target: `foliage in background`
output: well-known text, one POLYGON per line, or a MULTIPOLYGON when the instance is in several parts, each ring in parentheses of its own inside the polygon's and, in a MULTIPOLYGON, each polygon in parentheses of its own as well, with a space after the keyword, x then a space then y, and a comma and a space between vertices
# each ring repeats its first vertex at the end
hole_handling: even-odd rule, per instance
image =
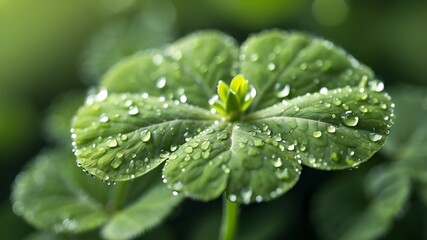
MULTIPOLYGON (((399 107, 402 98, 410 101, 413 92, 427 85, 427 70, 424 66, 427 61, 426 49, 427 33, 425 25, 426 19, 426 1, 417 0, 384 2, 378 1, 340 1, 336 0, 304 1, 283 1, 283 5, 294 6, 280 12, 282 16, 271 19, 263 18, 263 23, 257 25, 260 16, 274 15, 275 10, 263 5, 261 0, 243 7, 242 14, 251 12, 251 7, 256 5, 257 14, 246 14, 241 19, 229 8, 214 1, 173 0, 177 19, 173 30, 178 36, 202 28, 218 28, 243 41, 249 33, 273 26, 288 29, 301 29, 332 39, 375 70, 378 75, 386 81, 386 85, 399 89, 402 83, 416 83, 415 88, 406 88, 401 91, 392 91, 392 96, 397 106, 397 123, 387 141, 395 144, 386 144, 383 151, 358 171, 351 172, 351 177, 339 177, 350 173, 313 172, 307 169, 294 189, 283 197, 270 203, 246 206, 242 214, 243 221, 241 229, 253 236, 261 233, 255 229, 262 223, 258 221, 251 225, 245 222, 249 219, 263 219, 264 230, 281 221, 288 228, 280 230, 284 226, 269 230, 261 239, 281 239, 285 236, 292 239, 327 239, 327 235, 323 236, 319 228, 316 237, 311 229, 322 227, 317 221, 309 222, 306 216, 314 215, 314 208, 319 209, 311 194, 316 191, 320 195, 329 185, 325 180, 333 184, 335 177, 344 181, 349 178, 368 179, 365 175, 373 165, 386 164, 376 169, 391 169, 389 161, 400 161, 401 155, 386 149, 397 149, 406 141, 394 137, 397 131, 408 132, 422 120, 422 111, 406 112, 399 107), (332 25, 325 25, 325 18, 332 18, 332 25), (263 206, 262 212, 255 211, 263 206), (289 203, 288 198, 295 200, 289 203)), ((80 66, 86 56, 78 60, 83 44, 94 29, 104 26, 108 29, 120 29, 106 26, 111 22, 116 22, 116 26, 132 22, 138 12, 148 1, 131 0, 119 1, 91 0, 79 0, 68 2, 46 0, 36 3, 26 1, 2 0, 0 4, 0 92, 0 152, 2 199, 6 199, 9 194, 10 184, 24 163, 45 145, 37 128, 48 104, 54 96, 67 89, 81 86, 78 73, 85 73, 87 69, 76 70, 77 61, 80 66), (128 21, 120 21, 123 16, 132 16, 128 21)), ((403 206, 403 210, 394 209, 398 214, 384 222, 390 226, 380 239, 413 239, 426 238, 427 186, 421 179, 426 171, 421 160, 408 163, 405 172, 412 172, 410 198, 403 206)), ((199 236, 216 238, 218 222, 213 221, 219 214, 208 210, 219 207, 218 202, 201 206, 193 202, 186 202, 178 217, 144 235, 144 239, 164 239, 189 238, 199 232, 199 236), (194 227, 191 232, 182 231, 190 225, 194 227), (193 211, 201 212, 200 216, 189 215, 193 211)), ((6 239, 23 239, 27 233, 34 230, 11 213, 10 203, 7 199, 1 206, 0 225, 8 230, 1 233, 6 239)), ((424 147, 422 133, 426 132, 425 128, 419 127, 408 146, 415 146, 407 152, 407 159, 426 159, 423 153, 418 151, 424 147)), ((62 236, 47 232, 35 232, 27 239, 95 239, 99 234, 97 230, 81 235, 70 235, 62 236)), ((359 203, 367 203, 366 192, 358 182, 359 193, 364 193, 359 203)), ((68 141, 68 137, 49 137, 51 144, 55 141, 68 141)), ((63 116, 57 116, 53 121, 46 129, 54 127, 63 116)), ((225 3, 230 6, 240 2, 231 0, 225 3)), ((74 109, 64 107, 64 111, 73 113, 74 109)), ((86 83, 97 80, 85 78, 86 83)), ((76 104, 83 100, 75 98, 76 104)), ((156 13, 159 9, 153 9, 152 14, 156 13)), ((66 128, 68 121, 61 125, 66 128)), ((368 209, 362 204, 362 210, 368 209)), ((54 103, 62 98, 55 98, 54 103)))
MULTIPOLYGON (((421 209, 427 209, 427 203, 424 198, 427 190, 427 151, 425 147, 427 143, 427 90, 402 85, 399 89, 392 90, 392 95, 397 105, 396 114, 403 117, 398 118, 391 134, 383 151, 390 161, 378 164, 362 174, 351 174, 335 178, 321 188, 313 200, 313 219, 318 229, 319 235, 324 239, 376 239, 387 234, 394 225, 403 224, 400 222, 395 224, 395 220, 405 221, 405 215, 408 209, 418 202, 425 202, 421 209)), ((419 232, 414 238, 424 239, 427 235, 425 231, 419 232)))
POLYGON ((82 57, 82 73, 83 77, 87 83, 92 84, 97 83, 108 69, 119 60, 138 51, 142 51, 149 48, 159 47, 164 44, 170 42, 174 39, 174 35, 175 10, 169 1, 163 0, 157 1, 148 1, 144 6, 141 11, 130 19, 122 19, 107 26, 95 34, 92 38, 89 45, 86 47, 82 57))

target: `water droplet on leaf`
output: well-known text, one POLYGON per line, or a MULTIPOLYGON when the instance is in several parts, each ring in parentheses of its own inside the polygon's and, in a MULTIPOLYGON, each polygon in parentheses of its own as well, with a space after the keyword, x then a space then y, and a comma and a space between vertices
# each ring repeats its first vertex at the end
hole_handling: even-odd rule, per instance
POLYGON ((205 141, 201 143, 200 148, 203 150, 207 150, 209 148, 210 144, 210 142, 209 141, 205 141))
POLYGON ((327 131, 330 133, 335 133, 336 129, 336 127, 332 125, 330 125, 327 127, 327 131))
POLYGON ((270 71, 274 71, 276 67, 277 66, 273 63, 269 63, 267 66, 268 70, 270 71))
POLYGON ((166 84, 166 78, 163 76, 159 78, 156 83, 156 87, 159 88, 164 88, 166 84))
POLYGON ((193 152, 193 148, 190 146, 189 146, 185 148, 184 151, 184 152, 189 154, 193 152))
POLYGON ((370 140, 374 142, 376 142, 382 139, 382 136, 380 134, 374 133, 370 133, 369 136, 370 140))
POLYGON ((129 109, 128 114, 131 115, 136 115, 140 112, 139 111, 138 107, 135 106, 131 106, 129 109))
POLYGON ((344 125, 349 126, 356 126, 358 124, 359 118, 351 111, 346 111, 344 115, 342 117, 341 115, 341 120, 344 125))
POLYGON ((312 133, 313 137, 318 138, 322 135, 321 131, 315 131, 312 133))
POLYGON ((108 147, 113 148, 118 146, 118 143, 116 139, 109 139, 108 141, 107 139, 107 143, 106 141, 108 147))
POLYGON ((140 135, 140 139, 144 142, 148 142, 150 140, 151 136, 151 131, 146 129, 142 131, 141 131, 140 135))
POLYGON ((252 189, 248 188, 243 188, 245 189, 242 189, 240 193, 243 201, 243 203, 248 204, 250 201, 253 193, 252 189))

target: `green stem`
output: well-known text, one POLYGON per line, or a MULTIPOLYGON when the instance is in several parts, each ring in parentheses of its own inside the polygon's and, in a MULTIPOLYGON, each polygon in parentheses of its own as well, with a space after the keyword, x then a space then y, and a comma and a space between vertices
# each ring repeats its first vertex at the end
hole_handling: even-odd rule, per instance
POLYGON ((130 182, 120 182, 116 184, 115 188, 113 204, 113 209, 116 210, 117 210, 121 208, 125 202, 127 194, 128 189, 130 184, 128 183, 130 182))
POLYGON ((222 218, 221 229, 219 239, 222 240, 231 240, 235 239, 235 237, 237 230, 238 221, 239 205, 230 201, 224 196, 223 199, 223 214, 222 218))

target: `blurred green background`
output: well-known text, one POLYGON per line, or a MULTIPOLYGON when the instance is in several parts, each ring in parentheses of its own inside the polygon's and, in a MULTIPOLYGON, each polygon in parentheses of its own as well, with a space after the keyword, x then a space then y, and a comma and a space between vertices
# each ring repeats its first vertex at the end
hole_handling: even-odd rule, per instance
MULTIPOLYGON (((0 0, 0 188, 0 224, 4 230, 7 225, 13 233, 9 239, 21 239, 35 230, 19 218, 13 215, 9 198, 11 185, 15 177, 30 160, 42 149, 49 144, 69 141, 54 134, 57 128, 68 128, 69 117, 82 100, 87 87, 95 84, 106 70, 119 59, 136 51, 162 45, 188 33, 202 29, 219 29, 242 41, 252 33, 273 28, 310 32, 330 40, 341 46, 362 62, 371 67, 385 83, 387 89, 399 89, 404 85, 416 86, 406 91, 407 96, 411 95, 411 89, 427 88, 427 0, 393 0, 280 0, 91 0, 40 0, 36 1, 22 0, 0 0), (70 108, 54 105, 64 101, 69 103, 70 108), (64 114, 49 115, 53 111, 64 114)), ((296 217, 298 228, 283 227, 282 232, 288 229, 287 239, 316 238, 316 234, 310 231, 295 233, 305 225, 312 229, 314 225, 309 218, 309 207, 313 193, 328 179, 336 173, 307 170, 294 190, 287 195, 283 201, 293 203, 296 208, 282 214, 296 217)), ((218 207, 215 202, 204 205, 200 203, 184 206, 181 215, 199 209, 207 216, 213 207, 218 207)), ((203 235, 202 226, 197 231, 186 226, 194 239, 203 235)), ((254 214, 261 209, 257 206, 248 212, 254 214)), ((398 118, 416 118, 419 116, 398 116, 398 118)), ((284 224, 290 224, 289 220, 277 219, 284 224)), ((194 217, 182 215, 179 220, 194 217)))

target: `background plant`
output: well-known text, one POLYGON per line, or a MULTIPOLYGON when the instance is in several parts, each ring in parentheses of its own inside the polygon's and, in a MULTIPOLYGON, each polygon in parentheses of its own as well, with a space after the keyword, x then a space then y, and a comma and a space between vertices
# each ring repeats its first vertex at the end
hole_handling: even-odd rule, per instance
MULTIPOLYGON (((0 44, 1 52, 0 58, 1 66, 0 71, 2 88, 1 115, 1 140, 2 188, 7 189, 24 162, 39 151, 41 147, 45 145, 44 134, 36 130, 45 109, 54 96, 67 89, 83 86, 79 83, 75 62, 85 38, 96 28, 123 17, 134 15, 145 2, 135 1, 126 8, 112 8, 125 10, 120 13, 114 13, 101 7, 96 1, 76 1, 65 3, 46 1, 41 5, 23 4, 18 1, 2 1, 0 13, 3 18, 1 30, 3 38, 0 44), (34 40, 27 42, 28 36, 34 40), (36 61, 30 56, 38 56, 36 61), (68 32, 69 34, 62 34, 57 32, 68 32)), ((311 3, 300 1, 292 7, 288 14, 259 26, 251 25, 248 20, 243 24, 236 15, 219 20, 214 16, 223 10, 217 8, 213 11, 210 2, 197 2, 193 8, 187 8, 188 4, 184 1, 174 1, 173 5, 176 11, 177 24, 175 28, 177 36, 202 28, 217 28, 229 33, 240 41, 244 40, 249 32, 257 32, 262 28, 278 27, 296 29, 303 29, 323 36, 341 45, 363 62, 372 67, 379 76, 386 81, 386 86, 396 86, 397 91, 390 92, 397 106, 398 115, 400 100, 395 97, 399 91, 402 95, 412 95, 413 89, 403 89, 397 85, 405 82, 417 85, 418 90, 425 85, 425 70, 422 59, 426 58, 424 48, 425 28, 422 24, 426 15, 422 11, 425 3, 421 1, 411 1, 403 3, 359 2, 346 2, 347 12, 342 20, 328 26, 318 20, 323 14, 313 14, 311 3)), ((308 217, 316 205, 309 205, 314 192, 329 179, 333 180, 340 173, 305 170, 299 182, 293 190, 278 200, 268 203, 244 207, 241 224, 245 240, 250 236, 278 238, 284 233, 289 238, 314 237, 316 233, 307 230, 307 226, 320 226, 316 221, 311 221, 308 217), (261 222, 249 220, 259 218, 276 220, 263 221, 263 226, 258 228, 261 222), (276 227, 278 222, 285 223, 276 227), (265 229, 264 233, 258 229, 265 229)), ((181 213, 172 217, 173 224, 164 225, 156 231, 184 237, 211 236, 215 239, 218 223, 213 220, 216 213, 209 209, 219 209, 218 201, 202 205, 195 202, 184 202, 181 213), (190 232, 184 231, 183 221, 197 227, 190 232), (185 214, 196 208, 201 215, 196 216, 185 214)), ((422 199, 423 185, 411 179, 412 193, 404 208, 409 210, 400 212, 396 223, 390 224, 383 238, 388 238, 409 232, 416 237, 422 237, 422 221, 417 221, 425 210, 422 199)), ((8 197, 8 191, 4 191, 2 195, 4 203, 0 216, 3 227, 14 230, 5 232, 10 239, 19 239, 34 230, 12 214, 8 197)), ((398 128, 404 132, 424 115, 421 111, 417 111, 408 118, 404 112, 406 122, 402 128, 398 120, 387 142, 391 142, 398 128)), ((375 156, 367 165, 362 165, 358 171, 351 171, 352 176, 362 174, 364 170, 380 163, 388 163, 392 158, 384 151, 375 156)), ((260 2, 250 6, 259 11, 270 11, 260 2)), ((420 92, 419 104, 423 110, 423 96, 420 92)), ((328 1, 317 1, 317 10, 323 4, 328 1)), ((316 238, 326 237, 319 233, 316 238)), ((324 12, 323 17, 332 15, 324 12)), ((63 117, 55 116, 55 121, 63 117)), ((412 151, 418 155, 422 158, 422 154, 412 151)), ((395 159, 399 162, 400 154, 395 159)), ((247 13, 246 18, 253 16, 247 13)), ((350 173, 342 172, 345 176, 350 173)), ((399 143, 404 140, 395 140, 399 143)))

